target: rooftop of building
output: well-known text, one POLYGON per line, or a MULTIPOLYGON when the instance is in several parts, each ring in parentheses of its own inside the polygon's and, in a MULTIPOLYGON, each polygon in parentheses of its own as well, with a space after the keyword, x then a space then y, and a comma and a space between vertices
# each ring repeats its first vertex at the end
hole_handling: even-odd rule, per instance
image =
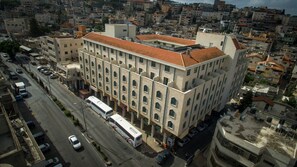
MULTIPOLYGON (((194 65, 205 61, 225 55, 222 51, 215 47, 207 48, 198 48, 187 50, 183 52, 172 51, 142 44, 138 43, 111 37, 105 36, 98 33, 92 32, 82 37, 87 40, 101 43, 112 47, 116 47, 127 51, 128 52, 132 52, 158 60, 182 67, 186 67, 194 65)), ((164 38, 172 39, 173 38, 165 37, 164 38)))
POLYGON ((136 38, 142 41, 156 41, 160 40, 163 41, 170 42, 182 45, 194 45, 195 43, 195 41, 194 40, 190 40, 181 38, 177 38, 175 37, 162 35, 152 34, 148 34, 146 35, 137 35, 136 38))
POLYGON ((253 114, 249 113, 241 114, 237 112, 231 113, 233 114, 228 114, 219 121, 225 131, 226 132, 239 138, 259 148, 266 148, 274 151, 289 157, 294 158, 296 155, 296 143, 297 131, 292 129, 286 123, 282 126, 278 125, 279 121, 272 119, 271 123, 267 122, 268 117, 264 114, 259 113, 257 114, 253 114))

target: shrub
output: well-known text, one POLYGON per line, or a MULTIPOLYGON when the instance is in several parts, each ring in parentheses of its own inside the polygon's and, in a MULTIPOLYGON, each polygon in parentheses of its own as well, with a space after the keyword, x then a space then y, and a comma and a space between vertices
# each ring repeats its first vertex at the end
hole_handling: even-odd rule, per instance
POLYGON ((77 126, 80 124, 78 119, 73 118, 75 119, 73 119, 73 123, 76 127, 77 126))
POLYGON ((71 112, 68 110, 64 110, 64 114, 68 117, 72 116, 71 112))

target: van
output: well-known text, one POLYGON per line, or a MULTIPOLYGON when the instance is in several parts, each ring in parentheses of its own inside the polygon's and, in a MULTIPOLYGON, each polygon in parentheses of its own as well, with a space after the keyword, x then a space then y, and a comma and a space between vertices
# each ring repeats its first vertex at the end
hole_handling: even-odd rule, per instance
POLYGON ((33 134, 33 136, 38 144, 39 141, 40 142, 44 141, 44 136, 46 135, 42 132, 38 132, 38 133, 33 134))

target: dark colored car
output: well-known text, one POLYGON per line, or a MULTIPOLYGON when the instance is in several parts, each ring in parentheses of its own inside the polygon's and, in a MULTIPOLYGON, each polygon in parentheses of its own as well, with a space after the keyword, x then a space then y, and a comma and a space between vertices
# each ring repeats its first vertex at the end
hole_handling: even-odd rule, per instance
POLYGON ((15 97, 16 101, 22 101, 23 100, 23 96, 21 95, 16 95, 15 97))
POLYGON ((35 123, 32 121, 27 121, 26 123, 29 128, 30 129, 34 129, 35 127, 35 123))
POLYGON ((47 160, 46 163, 45 167, 50 167, 55 165, 59 163, 59 159, 57 157, 53 157, 55 158, 49 159, 47 160))
POLYGON ((44 153, 50 151, 50 145, 48 143, 44 143, 44 144, 39 145, 40 150, 44 153))
POLYGON ((17 68, 16 71, 18 74, 22 74, 23 73, 21 69, 17 68))
POLYGON ((171 155, 170 151, 167 149, 164 150, 158 154, 156 158, 156 162, 161 165, 165 163, 165 162, 171 155))

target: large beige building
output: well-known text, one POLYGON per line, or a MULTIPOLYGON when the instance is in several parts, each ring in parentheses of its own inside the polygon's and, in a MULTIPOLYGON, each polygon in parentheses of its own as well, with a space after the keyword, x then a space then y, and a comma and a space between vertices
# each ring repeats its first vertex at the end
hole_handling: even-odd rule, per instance
POLYGON ((205 119, 205 115, 210 115, 212 111, 220 111, 224 106, 225 102, 234 95, 241 84, 246 70, 246 64, 244 60, 244 54, 245 50, 241 48, 236 39, 230 36, 220 35, 215 35, 211 36, 198 32, 196 42, 191 40, 159 35, 143 35, 135 36, 133 40, 125 40, 92 32, 83 37, 83 47, 79 52, 79 60, 81 71, 81 76, 94 94, 100 98, 103 96, 108 96, 108 105, 112 100, 115 104, 115 110, 122 112, 122 115, 126 115, 127 111, 131 114, 131 122, 135 121, 135 116, 139 120, 141 130, 145 126, 151 129, 151 136, 162 136, 165 144, 169 136, 183 138, 191 128, 196 127, 199 122, 205 119), (123 111, 118 110, 119 105, 123 111), (210 41, 213 45, 208 45, 210 41), (218 36, 224 36, 220 39, 218 36))
POLYGON ((50 63, 52 68, 56 70, 59 75, 59 79, 61 82, 69 87, 69 89, 74 91, 80 88, 80 80, 78 60, 78 50, 83 47, 82 39, 80 38, 74 38, 70 36, 42 36, 44 37, 40 37, 39 42, 41 50, 41 54, 45 56, 46 56, 50 63))
POLYGON ((62 36, 43 36, 39 38, 39 43, 41 51, 41 54, 47 57, 52 64, 52 65, 56 65, 58 63, 69 63, 73 61, 76 61, 78 57, 78 49, 83 47, 82 46, 82 39, 80 38, 74 38, 68 35, 64 36, 60 35, 62 36))
POLYGON ((4 19, 5 28, 8 34, 13 33, 24 34, 28 33, 30 29, 29 20, 26 18, 15 18, 11 19, 4 19))
POLYGON ((292 129, 290 122, 274 119, 275 115, 272 116, 264 112, 259 112, 255 115, 248 113, 247 114, 233 113, 222 118, 218 121, 209 152, 207 161, 208 167, 228 167, 232 166, 243 167, 295 167, 297 152, 296 130, 292 129))

